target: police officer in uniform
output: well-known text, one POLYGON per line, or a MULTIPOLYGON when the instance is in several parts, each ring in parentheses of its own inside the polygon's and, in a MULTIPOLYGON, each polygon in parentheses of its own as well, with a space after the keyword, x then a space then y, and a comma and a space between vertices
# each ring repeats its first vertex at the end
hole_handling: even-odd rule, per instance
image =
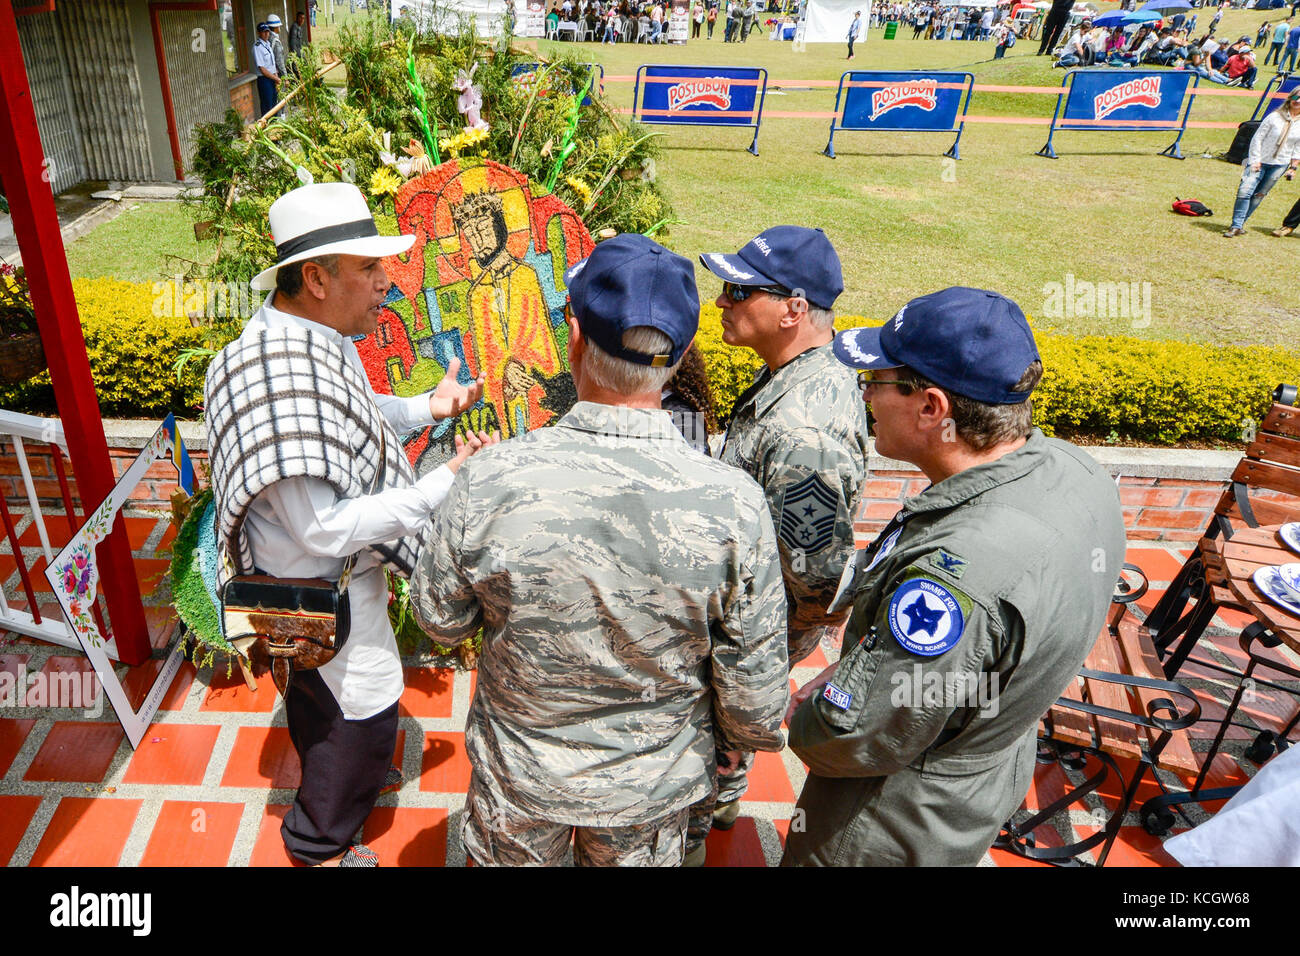
POLYGON ((869 549, 856 555, 836 603, 853 602, 839 661, 794 696, 790 716, 790 746, 810 769, 782 862, 794 865, 976 865, 1020 804, 1032 780, 1037 722, 1075 676, 1100 631, 1124 559, 1125 533, 1116 485, 1086 453, 1030 427, 1031 393, 1043 372, 1032 334, 1017 304, 991 291, 952 287, 911 301, 881 328, 848 330, 835 338, 835 356, 860 373, 879 454, 915 463, 933 484, 906 504, 869 549))
POLYGON ((411 582, 415 617, 440 643, 455 644, 483 629, 483 650, 465 739, 473 772, 462 832, 467 851, 477 864, 559 864, 572 841, 577 865, 680 865, 690 807, 715 791, 720 749, 729 768, 745 749, 781 750, 780 724, 788 696, 784 596, 773 525, 761 490, 749 477, 692 449, 659 403, 664 388, 699 326, 693 266, 642 235, 626 234, 607 240, 565 275, 570 297, 568 354, 579 401, 558 423, 497 445, 450 489, 411 582))
MULTIPOLYGON (((866 474, 868 430, 866 412, 852 373, 833 357, 833 304, 843 289, 840 261, 822 230, 780 225, 764 231, 735 254, 702 254, 701 263, 725 283, 716 304, 722 309, 723 338, 728 344, 752 348, 764 362, 752 386, 738 398, 718 457, 748 473, 763 487, 776 528, 788 606, 788 654, 791 667, 810 654, 821 638, 836 635, 849 611, 826 612, 847 561, 853 552, 853 509, 866 474)), ((692 817, 689 866, 703 863, 703 842, 711 825, 726 829, 734 825, 753 755, 748 753, 737 772, 721 780, 716 810, 700 806, 692 817)))

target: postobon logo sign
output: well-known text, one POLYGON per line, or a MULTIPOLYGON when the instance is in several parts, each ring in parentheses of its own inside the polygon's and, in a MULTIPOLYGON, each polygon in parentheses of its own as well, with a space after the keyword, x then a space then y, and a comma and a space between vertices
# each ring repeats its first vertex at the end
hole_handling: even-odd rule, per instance
POLYGON ((731 106, 730 79, 722 77, 713 77, 704 79, 682 82, 669 87, 667 94, 669 111, 676 110, 695 105, 707 105, 725 111, 731 106))
POLYGON ((872 109, 869 120, 874 121, 882 115, 894 109, 906 106, 915 106, 927 112, 934 110, 937 102, 937 81, 930 79, 891 84, 874 92, 871 97, 872 109))
POLYGON ((1128 80, 1100 93, 1094 97, 1094 113, 1096 119, 1101 119, 1113 112, 1131 106, 1159 107, 1161 103, 1160 77, 1149 76, 1128 80))

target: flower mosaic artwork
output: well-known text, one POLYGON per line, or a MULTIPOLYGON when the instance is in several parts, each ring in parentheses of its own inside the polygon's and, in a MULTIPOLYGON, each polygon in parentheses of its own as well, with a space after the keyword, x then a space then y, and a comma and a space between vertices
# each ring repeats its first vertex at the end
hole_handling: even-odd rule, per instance
POLYGON ((356 344, 375 390, 407 397, 436 387, 454 357, 461 360, 460 380, 468 384, 482 371, 486 377, 484 400, 458 418, 419 432, 407 441, 407 453, 421 475, 452 456, 455 432, 499 429, 507 437, 553 422, 577 400, 567 362, 567 326, 564 321, 564 270, 587 256, 595 245, 578 215, 555 196, 530 183, 525 175, 493 161, 451 160, 402 185, 395 198, 399 231, 418 236, 410 252, 384 262, 394 285, 381 312, 376 333, 356 344))

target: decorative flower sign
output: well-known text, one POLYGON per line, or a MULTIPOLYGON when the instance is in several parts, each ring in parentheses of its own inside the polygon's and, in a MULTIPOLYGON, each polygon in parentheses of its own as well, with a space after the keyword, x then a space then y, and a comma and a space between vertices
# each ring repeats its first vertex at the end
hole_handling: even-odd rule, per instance
POLYGON ((194 472, 188 455, 178 434, 174 416, 168 415, 143 451, 114 487, 107 499, 99 506, 47 568, 45 574, 64 613, 96 673, 132 745, 136 747, 151 723, 163 696, 183 661, 183 641, 178 639, 138 712, 133 710, 117 677, 105 647, 113 635, 101 633, 91 612, 98 593, 99 575, 96 559, 96 547, 109 535, 117 515, 151 465, 167 456, 177 468, 179 486, 191 495, 194 491, 194 472))

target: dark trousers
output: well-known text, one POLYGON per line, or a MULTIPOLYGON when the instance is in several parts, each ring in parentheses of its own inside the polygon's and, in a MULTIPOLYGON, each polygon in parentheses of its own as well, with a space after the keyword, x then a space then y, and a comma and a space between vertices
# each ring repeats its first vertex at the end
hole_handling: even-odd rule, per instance
POLYGON ((398 708, 396 703, 373 717, 356 721, 345 719, 335 698, 315 670, 295 671, 285 705, 289 733, 302 765, 302 780, 293 804, 283 820, 281 831, 288 852, 302 863, 315 864, 330 859, 352 845, 354 837, 370 813, 382 787, 396 747, 398 708))
POLYGON ((1300 229, 1300 200, 1297 200, 1285 217, 1283 221, 1282 225, 1293 230, 1300 229))
POLYGON ((261 108, 259 116, 264 115, 278 103, 277 88, 273 80, 259 75, 257 79, 257 86, 261 108))
POLYGON ((1280 56, 1285 44, 1284 42, 1273 42, 1270 46, 1263 65, 1280 62, 1280 56))
POLYGON ((848 46, 848 51, 847 58, 852 58, 854 55, 854 46, 855 38, 851 37, 847 40, 848 46))
POLYGON ((1043 27, 1042 39, 1038 55, 1049 53, 1054 48, 1063 29, 1068 19, 1069 11, 1068 7, 1058 12, 1055 5, 1049 12, 1043 27))

